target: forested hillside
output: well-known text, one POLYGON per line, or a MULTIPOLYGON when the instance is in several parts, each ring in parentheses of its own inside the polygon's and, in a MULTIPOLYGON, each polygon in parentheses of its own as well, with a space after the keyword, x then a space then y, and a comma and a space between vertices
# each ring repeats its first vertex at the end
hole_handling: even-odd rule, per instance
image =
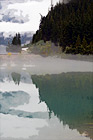
POLYGON ((48 41, 50 40, 56 44, 60 45, 65 52, 67 53, 71 53, 78 54, 76 53, 87 54, 93 54, 93 42, 92 38, 93 34, 93 1, 91 0, 71 0, 70 2, 66 4, 62 3, 58 3, 55 7, 51 7, 51 9, 48 13, 46 17, 42 17, 41 15, 41 20, 40 24, 39 29, 33 37, 32 43, 35 43, 39 41, 40 40, 48 41))

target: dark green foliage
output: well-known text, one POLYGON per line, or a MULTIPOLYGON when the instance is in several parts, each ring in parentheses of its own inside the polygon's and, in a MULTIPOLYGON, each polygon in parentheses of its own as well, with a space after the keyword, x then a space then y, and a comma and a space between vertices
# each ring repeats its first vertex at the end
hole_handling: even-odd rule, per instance
POLYGON ((18 35, 18 44, 21 45, 21 38, 19 32, 18 35))
POLYGON ((67 51, 66 50, 67 45, 70 49, 70 53, 76 53, 87 54, 91 53, 92 54, 93 52, 87 51, 86 49, 92 48, 93 50, 93 46, 90 47, 90 42, 92 42, 92 38, 93 34, 92 29, 93 31, 93 23, 92 25, 93 17, 93 4, 92 0, 71 0, 70 2, 66 4, 62 3, 58 3, 56 6, 51 8, 51 11, 49 11, 46 17, 42 17, 41 20, 40 24, 39 29, 33 37, 32 43, 35 43, 40 40, 48 41, 50 40, 56 44, 58 44, 63 47, 63 51, 67 51), (87 41, 84 41, 84 37, 85 39, 87 41), (85 42, 85 46, 84 44, 85 42))
POLYGON ((21 45, 21 38, 19 33, 17 35, 16 33, 16 37, 15 35, 12 41, 12 44, 15 45, 21 45))
POLYGON ((83 39, 81 44, 80 39, 78 35, 75 46, 73 48, 72 44, 70 47, 66 47, 65 52, 66 53, 79 54, 83 54, 81 55, 88 54, 86 55, 93 54, 93 41, 90 42, 90 44, 88 44, 84 36, 84 38, 83 39))
POLYGON ((76 46, 76 54, 80 53, 81 40, 79 35, 78 35, 75 46, 76 46))

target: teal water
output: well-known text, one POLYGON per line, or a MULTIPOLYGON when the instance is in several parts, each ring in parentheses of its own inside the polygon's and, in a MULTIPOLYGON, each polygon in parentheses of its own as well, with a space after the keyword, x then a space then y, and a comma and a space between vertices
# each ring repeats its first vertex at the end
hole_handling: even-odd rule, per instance
POLYGON ((59 118, 60 122, 63 121, 63 125, 68 124, 71 129, 77 129, 81 134, 84 130, 87 131, 89 133, 90 137, 92 137, 93 138, 93 97, 93 73, 84 73, 78 72, 76 73, 63 73, 58 75, 54 75, 36 76, 32 76, 32 79, 38 88, 39 86, 40 99, 41 101, 45 101, 49 109, 50 113, 50 118, 53 111, 56 117, 57 116, 59 118))
POLYGON ((28 71, 24 71, 16 72, 5 69, 1 69, 0 72, 0 140, 89 140, 93 139, 93 82, 93 72, 70 72, 58 74, 33 75, 31 75, 28 71))

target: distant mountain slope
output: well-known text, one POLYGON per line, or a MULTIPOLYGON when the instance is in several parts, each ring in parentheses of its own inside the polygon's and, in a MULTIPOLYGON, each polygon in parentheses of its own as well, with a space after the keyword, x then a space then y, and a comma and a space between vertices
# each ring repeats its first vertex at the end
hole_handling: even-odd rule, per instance
POLYGON ((32 42, 34 43, 40 40, 42 40, 46 41, 50 40, 55 43, 58 44, 63 47, 63 51, 65 51, 67 46, 71 48, 72 47, 73 49, 69 51, 76 53, 80 53, 80 49, 81 49, 82 53, 93 53, 93 44, 92 40, 93 32, 92 33, 93 25, 92 23, 93 19, 93 1, 91 0, 72 0, 68 3, 64 4, 65 3, 60 3, 55 6, 56 7, 51 7, 51 9, 48 13, 46 17, 41 17, 41 21, 40 23, 39 30, 34 34, 32 42), (84 49, 86 49, 87 50, 86 46, 90 47, 89 50, 84 52, 84 49), (76 48, 76 47, 78 47, 77 51, 76 48), (85 48, 83 49, 81 48, 85 48), (92 51, 91 49, 92 47, 92 51), (81 46, 82 45, 84 46, 81 46), (89 45, 91 46, 88 46, 89 45), (80 45, 80 48, 79 47, 80 45))

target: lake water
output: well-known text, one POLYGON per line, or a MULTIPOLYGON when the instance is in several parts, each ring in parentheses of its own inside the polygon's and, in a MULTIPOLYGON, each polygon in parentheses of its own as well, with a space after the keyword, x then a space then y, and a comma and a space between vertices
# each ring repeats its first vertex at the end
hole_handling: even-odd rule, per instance
POLYGON ((37 57, 32 64, 29 59, 29 65, 27 65, 28 62, 21 65, 16 61, 15 62, 8 58, 12 62, 2 60, 2 63, 0 60, 0 140, 92 140, 93 138, 93 79, 93 66, 92 62, 78 61, 70 60, 66 60, 57 58, 55 63, 57 63, 54 70, 53 64, 54 60, 51 59, 52 62, 48 61, 51 58, 43 58, 41 63, 41 58, 37 57), (61 65, 63 64, 64 68, 57 69, 59 64, 62 60, 61 65), (48 65, 47 70, 44 67, 44 62, 47 62, 48 65), (51 64, 53 68, 50 69, 51 64), (39 70, 41 66, 41 71, 39 70), (74 67, 77 66, 77 68, 74 67))
POLYGON ((0 54, 7 54, 6 50, 6 46, 2 45, 0 45, 0 54))

